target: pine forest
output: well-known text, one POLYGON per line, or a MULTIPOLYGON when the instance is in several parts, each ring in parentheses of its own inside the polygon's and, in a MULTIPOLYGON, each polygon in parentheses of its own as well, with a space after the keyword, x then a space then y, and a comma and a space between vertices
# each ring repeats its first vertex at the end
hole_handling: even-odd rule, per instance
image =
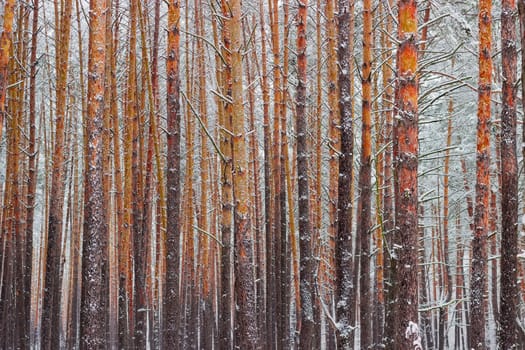
POLYGON ((0 0, 0 349, 68 349, 339 350, 360 349, 415 350, 525 350, 525 0, 0 0))

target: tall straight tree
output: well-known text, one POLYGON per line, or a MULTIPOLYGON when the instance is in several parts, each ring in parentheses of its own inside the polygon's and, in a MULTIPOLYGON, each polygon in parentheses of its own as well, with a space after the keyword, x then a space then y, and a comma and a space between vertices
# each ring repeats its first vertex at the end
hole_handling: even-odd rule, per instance
POLYGON ((354 345, 353 329, 355 320, 355 288, 353 284, 352 215, 352 198, 353 164, 353 115, 352 92, 353 79, 350 67, 353 51, 353 40, 352 35, 354 0, 339 0, 338 7, 338 46, 337 53, 339 64, 338 76, 339 94, 339 109, 341 125, 340 141, 341 147, 341 152, 339 160, 339 171, 337 211, 337 231, 335 243, 335 265, 336 281, 335 285, 336 303, 336 315, 339 327, 337 335, 338 348, 345 349, 352 349, 354 345))
POLYGON ((314 316, 314 309, 317 303, 315 299, 315 273, 316 263, 312 248, 312 228, 310 222, 309 184, 308 177, 308 160, 310 155, 307 140, 306 92, 308 79, 307 74, 307 59, 306 54, 307 44, 306 33, 308 0, 302 0, 298 2, 297 23, 297 52, 298 80, 296 100, 297 146, 298 197, 300 248, 300 290, 301 318, 300 341, 299 345, 301 349, 312 349, 320 346, 319 329, 314 316))
POLYGON ((222 71, 217 73, 218 78, 223 94, 226 98, 218 104, 220 135, 220 149, 223 156, 221 164, 221 217, 220 222, 221 240, 223 245, 221 249, 221 286, 219 304, 220 304, 219 331, 220 338, 219 345, 221 349, 230 350, 233 344, 232 332, 231 331, 233 318, 232 303, 233 293, 232 284, 232 247, 233 199, 232 176, 233 177, 231 136, 232 120, 231 116, 233 111, 232 98, 232 65, 230 25, 230 20, 227 0, 221 0, 222 26, 222 44, 221 50, 224 58, 222 71))
POLYGON ((246 133, 244 129, 242 50, 241 0, 231 0, 227 2, 230 10, 230 18, 229 22, 231 41, 232 108, 231 118, 232 122, 232 168, 233 174, 232 178, 234 205, 234 235, 235 247, 234 251, 235 293, 235 303, 237 309, 235 327, 235 345, 242 349, 253 349, 257 347, 258 337, 258 332, 256 320, 255 287, 253 265, 254 261, 253 248, 253 235, 251 225, 249 209, 250 205, 250 195, 248 191, 248 182, 249 171, 247 161, 247 150, 246 133))
POLYGON ((359 198, 357 212, 357 217, 356 244, 359 251, 359 266, 359 281, 355 280, 355 284, 359 284, 360 293, 360 344, 361 348, 366 349, 372 344, 372 323, 370 265, 370 233, 371 211, 371 179, 372 151, 371 147, 372 139, 371 130, 372 122, 371 118, 372 100, 372 47, 373 43, 372 32, 372 0, 364 0, 363 7, 363 49, 362 78, 362 124, 360 166, 358 184, 359 198))
MULTIPOLYGON (((382 100, 385 122, 383 131, 385 147, 384 154, 383 194, 382 219, 384 235, 386 239, 386 245, 391 246, 394 224, 392 179, 393 181, 392 156, 393 118, 393 87, 391 82, 393 74, 393 69, 395 69, 393 62, 393 44, 388 33, 393 33, 393 19, 391 15, 387 15, 385 21, 386 21, 382 35, 385 56, 382 73, 384 90, 382 100)), ((384 279, 384 292, 385 296, 392 292, 389 282, 391 277, 389 267, 391 258, 389 254, 385 254, 383 263, 384 279)), ((387 311, 394 305, 388 302, 394 300, 391 298, 385 298, 387 302, 385 304, 385 323, 391 324, 394 320, 386 320, 387 316, 395 317, 395 313, 387 311)), ((383 338, 393 339, 393 329, 385 327, 383 338)), ((384 3, 386 12, 393 7, 394 0, 389 0, 384 3)))
POLYGON ((70 31, 71 25, 72 0, 61 1, 60 16, 56 20, 58 31, 56 56, 55 60, 57 68, 56 87, 56 118, 52 173, 51 196, 49 211, 49 221, 47 245, 45 282, 43 306, 42 335, 42 345, 44 349, 55 349, 59 347, 59 338, 61 334, 59 315, 60 315, 61 283, 60 259, 61 253, 63 222, 64 192, 64 165, 65 125, 67 101, 67 93, 70 31))
POLYGON ((519 300, 519 290, 517 280, 517 270, 518 238, 517 234, 518 222, 518 172, 516 148, 516 82, 517 68, 516 27, 516 0, 502 0, 501 22, 502 56, 502 78, 501 144, 500 148, 502 163, 501 211, 502 215, 501 257, 500 316, 498 334, 498 345, 500 350, 518 349, 519 345, 517 337, 517 307, 519 300))
POLYGON ((180 4, 178 0, 173 0, 168 3, 168 32, 166 69, 167 73, 167 172, 166 176, 167 190, 167 216, 166 239, 166 288, 164 300, 162 322, 164 322, 162 344, 169 346, 180 344, 180 339, 178 335, 180 324, 179 290, 180 272, 180 115, 180 75, 179 71, 180 49, 180 4))
POLYGON ((31 322, 31 291, 33 264, 33 225, 35 217, 35 209, 38 168, 37 136, 36 117, 36 91, 37 69, 37 40, 39 29, 39 9, 40 5, 38 0, 33 0, 32 36, 31 37, 30 69, 29 86, 29 139, 28 150, 29 156, 28 165, 27 202, 26 215, 27 219, 26 234, 27 243, 26 248, 26 263, 25 290, 27 301, 26 300, 27 314, 27 329, 30 330, 31 322))
POLYGON ((106 212, 103 189, 102 152, 102 141, 104 110, 104 98, 106 31, 105 32, 107 6, 105 0, 90 0, 90 20, 88 64, 88 104, 86 126, 88 144, 86 148, 87 152, 86 159, 84 201, 85 218, 84 225, 82 259, 82 290, 80 331, 81 335, 80 349, 99 349, 107 347, 107 334, 108 282, 108 265, 106 212))
POLYGON ((282 278, 281 253, 285 243, 286 237, 281 237, 282 229, 281 231, 283 217, 282 212, 286 209, 282 207, 283 202, 280 195, 284 191, 281 174, 282 160, 282 148, 277 146, 281 144, 281 111, 285 97, 282 88, 282 73, 281 44, 279 24, 279 0, 269 0, 270 30, 271 28, 271 45, 273 60, 273 99, 274 105, 272 161, 272 183, 273 219, 272 238, 268 240, 270 261, 268 267, 270 270, 270 286, 267 290, 269 294, 267 298, 269 319, 267 324, 268 328, 267 333, 273 336, 272 345, 273 348, 273 343, 280 344, 285 337, 282 334, 282 316, 281 311, 283 307, 281 288, 284 282, 282 278))
POLYGON ((479 66, 478 99, 477 151, 476 200, 474 223, 475 230, 472 245, 472 265, 470 296, 470 347, 474 349, 486 349, 485 330, 485 315, 487 311, 486 295, 487 291, 487 236, 489 225, 490 171, 490 132, 489 128, 491 112, 491 91, 492 69, 491 42, 492 35, 491 30, 491 0, 479 0, 479 66))
POLYGON ((394 143, 393 147, 394 169, 395 228, 392 245, 393 249, 393 257, 391 261, 391 266, 393 289, 391 296, 395 303, 393 310, 395 314, 395 322, 386 326, 395 329, 393 341, 386 344, 388 349, 417 349, 421 344, 418 323, 418 282, 417 278, 418 250, 418 183, 417 179, 418 163, 418 111, 417 46, 417 2, 413 0, 398 0, 398 23, 397 76, 394 113, 394 143))

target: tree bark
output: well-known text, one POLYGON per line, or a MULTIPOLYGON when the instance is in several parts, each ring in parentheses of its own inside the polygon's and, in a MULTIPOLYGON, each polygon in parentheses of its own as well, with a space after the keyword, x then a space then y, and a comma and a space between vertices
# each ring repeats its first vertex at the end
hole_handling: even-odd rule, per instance
POLYGON ((491 43, 491 14, 492 0, 479 0, 479 65, 478 98, 477 153, 476 194, 474 224, 475 230, 472 245, 472 265, 470 299, 470 347, 476 349, 487 349, 485 330, 487 307, 487 237, 489 226, 490 173, 490 132, 489 128, 491 112, 491 92, 492 70, 491 43))
POLYGON ((353 274, 352 217, 353 203, 352 199, 353 165, 353 116, 352 93, 353 77, 351 73, 350 64, 353 53, 353 17, 354 1, 339 0, 338 7, 338 44, 337 55, 339 63, 338 77, 339 95, 339 107, 341 130, 340 138, 341 152, 339 160, 339 173, 337 211, 337 229, 335 251, 335 263, 336 281, 335 285, 336 315, 339 326, 337 337, 338 348, 345 349, 352 349, 354 345, 354 336, 353 329, 356 316, 355 305, 356 291, 353 282, 353 274))
POLYGON ((310 154, 307 143, 307 133, 308 129, 306 111, 306 93, 308 80, 307 75, 307 60, 306 56, 307 44, 306 34, 307 20, 307 0, 303 0, 298 2, 297 19, 297 49, 298 81, 296 99, 297 151, 298 194, 300 253, 300 286, 301 320, 299 349, 312 349, 320 346, 318 334, 319 327, 314 317, 314 308, 318 307, 315 298, 315 267, 316 263, 312 248, 312 228, 310 222, 310 203, 308 171, 308 161, 310 154))
POLYGON ((38 18, 40 5, 38 0, 33 0, 32 4, 33 8, 30 63, 29 90, 29 135, 28 152, 29 156, 28 165, 28 177, 26 202, 27 200, 26 215, 27 224, 26 229, 26 260, 25 283, 25 294, 27 311, 26 312, 26 319, 28 332, 27 336, 30 340, 31 328, 31 316, 32 284, 33 258, 33 235, 34 217, 36 198, 36 194, 38 167, 38 158, 36 120, 36 89, 37 67, 37 41, 39 29, 39 23, 38 18))
POLYGON ((373 314, 371 306, 370 255, 370 233, 371 211, 371 179, 372 151, 371 147, 372 137, 371 129, 372 123, 371 117, 372 103, 372 47, 373 43, 372 32, 373 28, 372 23, 372 0, 365 0, 363 4, 363 53, 362 76, 362 121, 360 167, 358 184, 359 198, 357 212, 356 246, 358 246, 360 267, 355 275, 359 277, 359 281, 355 280, 354 285, 359 284, 360 294, 360 344, 361 348, 366 349, 372 345, 372 324, 373 314))
POLYGON ((166 63, 167 79, 167 169, 166 179, 167 195, 166 201, 167 207, 166 256, 166 283, 163 307, 163 331, 162 348, 168 348, 172 346, 178 347, 180 343, 180 298, 179 294, 180 274, 180 174, 180 121, 181 117, 180 106, 180 75, 179 71, 180 49, 180 4, 178 0, 173 0, 168 3, 168 34, 166 63))
POLYGON ((67 93, 70 33, 71 23, 72 1, 68 0, 62 3, 60 18, 56 20, 58 27, 56 62, 57 66, 56 99, 56 122, 51 191, 52 195, 50 200, 48 238, 46 260, 46 268, 43 307, 42 334, 42 345, 44 349, 55 349, 60 347, 61 329, 60 324, 61 274, 60 265, 63 224, 64 196, 64 168, 65 158, 64 154, 66 109, 67 105, 67 93))
POLYGON ((420 342, 418 319, 417 257, 418 253, 418 183, 417 179, 418 161, 418 91, 417 68, 417 4, 415 0, 398 0, 398 29, 397 72, 398 79, 396 86, 394 129, 394 160, 395 230, 393 240, 392 278, 394 307, 396 318, 395 323, 386 325, 394 329, 394 338, 392 344, 387 344, 387 348, 398 349, 418 349, 420 342))
POLYGON ((88 104, 86 125, 88 142, 87 153, 87 167, 85 171, 85 189, 84 206, 85 214, 82 259, 82 291, 81 314, 81 349, 99 349, 106 348, 107 342, 108 275, 108 269, 106 211, 104 204, 102 162, 102 141, 104 106, 105 56, 106 39, 105 18, 107 9, 105 0, 91 0, 90 7, 89 55, 88 70, 88 104))
POLYGON ((4 5, 3 22, 3 30, 0 36, 0 140, 2 137, 6 106, 6 93, 8 85, 9 74, 8 69, 10 59, 12 42, 13 28, 15 9, 17 2, 16 0, 6 0, 4 5))
POLYGON ((219 125, 222 130, 219 131, 220 139, 220 149, 223 156, 221 164, 221 191, 222 195, 220 228, 221 234, 221 240, 223 245, 221 249, 221 286, 219 332, 220 336, 219 343, 220 350, 229 350, 233 347, 232 328, 233 316, 232 305, 233 301, 232 274, 232 246, 233 224, 233 209, 234 205, 233 198, 232 177, 233 173, 231 136, 233 107, 231 102, 232 98, 232 66, 231 43, 231 33, 229 12, 226 0, 221 0, 221 7, 222 15, 224 16, 222 26, 222 51, 224 59, 223 71, 218 74, 220 80, 222 92, 229 100, 219 102, 219 125))
POLYGON ((246 135, 244 127, 243 84, 241 18, 241 4, 240 0, 227 1, 229 7, 230 17, 228 25, 230 29, 231 45, 232 111, 231 115, 232 125, 232 178, 234 206, 234 219, 235 245, 234 256, 236 320, 235 325, 235 345, 243 349, 256 349, 258 345, 258 332, 256 320, 254 273, 252 266, 254 261, 253 246, 253 236, 249 211, 251 204, 248 188, 248 175, 246 135))
POLYGON ((502 88, 501 139, 502 176, 501 201, 502 238, 501 243, 501 275, 500 316, 498 338, 499 349, 516 349, 520 347, 517 336, 517 309, 519 294, 519 290, 517 282, 517 270, 518 238, 517 234, 518 222, 518 171, 516 149, 516 82, 517 68, 516 25, 515 21, 516 11, 516 5, 515 0, 503 0, 501 16, 502 62, 502 75, 503 79, 502 88))

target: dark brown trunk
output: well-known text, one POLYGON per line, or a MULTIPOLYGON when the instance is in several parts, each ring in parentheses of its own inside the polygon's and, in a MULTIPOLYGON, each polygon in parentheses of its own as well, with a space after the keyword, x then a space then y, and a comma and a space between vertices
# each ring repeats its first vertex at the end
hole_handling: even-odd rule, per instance
POLYGON ((168 41, 166 69, 167 73, 167 172, 166 177, 167 195, 166 199, 167 205, 166 252, 166 283, 163 309, 162 348, 167 349, 174 345, 178 349, 181 340, 180 329, 181 320, 180 313, 180 298, 179 294, 180 274, 180 182, 180 126, 181 122, 180 101, 180 75, 179 71, 180 49, 180 4, 178 0, 173 0, 168 3, 168 41))
POLYGON ((35 206, 38 166, 38 154, 36 140, 36 87, 37 65, 37 40, 39 28, 38 20, 39 12, 39 4, 38 0, 33 0, 33 11, 31 45, 29 87, 29 137, 28 152, 29 156, 28 165, 27 201, 26 218, 27 222, 26 231, 26 254, 25 287, 24 296, 26 299, 26 318, 28 334, 28 339, 30 338, 31 328, 31 304, 32 286, 31 284, 33 264, 33 236, 34 214, 35 206))
POLYGON ((501 139, 502 178, 501 197, 501 217, 502 227, 501 250, 501 274, 500 317, 498 330, 498 345, 500 350, 516 349, 520 347, 517 336, 517 308, 519 296, 519 290, 517 282, 517 270, 518 238, 517 234, 518 220, 518 170, 516 150, 516 94, 517 90, 516 81, 517 68, 516 25, 516 7, 515 0, 503 0, 501 16, 502 62, 502 75, 503 79, 502 88, 501 139))
POLYGON ((56 103, 56 128, 53 158, 53 166, 51 190, 52 195, 50 199, 48 236, 46 260, 46 268, 42 318, 42 349, 57 349, 60 345, 61 332, 60 325, 61 273, 60 266, 63 220, 64 192, 64 166, 65 158, 64 153, 66 108, 67 104, 67 88, 70 29, 72 6, 72 0, 63 1, 60 11, 60 19, 57 19, 58 29, 56 60, 57 68, 56 103))
POLYGON ((354 269, 353 262, 352 231, 352 213, 353 207, 352 192, 353 170, 353 120, 352 87, 353 78, 350 67, 350 61, 353 54, 353 16, 354 2, 341 0, 338 4, 338 44, 337 55, 339 63, 338 77, 339 93, 339 107, 341 130, 340 136, 341 154, 339 158, 339 172, 337 210, 337 227, 335 245, 335 288, 336 315, 338 324, 337 341, 338 348, 345 349, 352 349, 354 345, 354 331, 356 314, 355 307, 356 290, 353 280, 354 269))
POLYGON ((307 142, 307 132, 308 128, 306 110, 306 93, 308 80, 307 75, 307 61, 306 56, 307 42, 306 38, 307 16, 307 0, 298 3, 297 22, 297 48, 298 80, 296 101, 297 121, 297 164, 298 186, 299 231, 300 247, 300 281, 301 323, 299 349, 312 349, 320 346, 320 340, 318 334, 319 326, 314 317, 314 308, 319 306, 315 300, 315 275, 316 263, 312 248, 312 228, 310 222, 310 197, 308 172, 310 152, 307 142))

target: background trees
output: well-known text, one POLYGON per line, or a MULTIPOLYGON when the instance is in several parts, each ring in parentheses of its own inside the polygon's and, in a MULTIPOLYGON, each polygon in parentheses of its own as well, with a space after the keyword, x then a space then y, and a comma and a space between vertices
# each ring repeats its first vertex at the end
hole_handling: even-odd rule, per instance
POLYGON ((426 349, 496 348, 518 348, 522 344, 524 275, 520 252, 523 155, 515 151, 523 140, 518 91, 517 11, 514 1, 446 2, 399 0, 290 2, 286 1, 160 1, 42 0, 28 3, 7 1, 3 4, 3 30, 0 39, 0 201, 0 273, 1 347, 91 348, 97 346, 115 348, 328 348, 386 347, 396 349, 419 345, 426 349))

